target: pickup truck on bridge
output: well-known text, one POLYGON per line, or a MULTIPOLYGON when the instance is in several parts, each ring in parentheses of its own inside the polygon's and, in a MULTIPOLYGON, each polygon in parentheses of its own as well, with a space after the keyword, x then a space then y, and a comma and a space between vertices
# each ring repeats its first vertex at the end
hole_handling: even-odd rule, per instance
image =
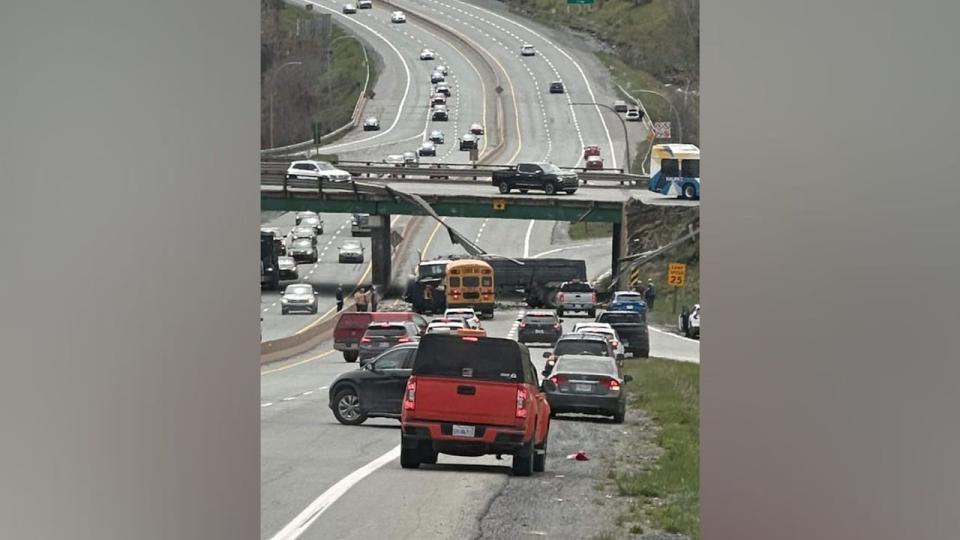
POLYGON ((542 190, 548 195, 552 195, 562 190, 568 194, 574 194, 579 186, 579 177, 574 171, 564 170, 549 162, 537 162, 535 163, 521 163, 504 170, 500 170, 492 172, 492 184, 499 188, 500 193, 507 194, 513 189, 518 189, 521 193, 525 193, 530 189, 542 190))

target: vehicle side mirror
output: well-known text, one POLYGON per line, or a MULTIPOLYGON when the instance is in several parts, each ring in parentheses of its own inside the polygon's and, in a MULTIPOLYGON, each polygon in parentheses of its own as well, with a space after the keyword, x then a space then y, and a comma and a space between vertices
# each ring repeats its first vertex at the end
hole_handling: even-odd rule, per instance
POLYGON ((551 355, 552 354, 548 351, 547 351, 543 353, 542 357, 546 359, 550 357, 551 355))
POLYGON ((564 319, 560 318, 562 319, 559 319, 559 322, 562 323, 564 322, 564 319))
POLYGON ((624 381, 628 383, 633 381, 633 379, 632 375, 627 374, 625 375, 624 376, 624 381))

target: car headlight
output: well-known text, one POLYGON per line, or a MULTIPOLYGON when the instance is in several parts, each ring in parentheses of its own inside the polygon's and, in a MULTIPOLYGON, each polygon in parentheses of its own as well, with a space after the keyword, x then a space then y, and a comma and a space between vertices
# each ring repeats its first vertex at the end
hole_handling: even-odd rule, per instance
POLYGON ((286 304, 288 303, 288 299, 284 297, 281 298, 281 302, 282 304, 286 304))

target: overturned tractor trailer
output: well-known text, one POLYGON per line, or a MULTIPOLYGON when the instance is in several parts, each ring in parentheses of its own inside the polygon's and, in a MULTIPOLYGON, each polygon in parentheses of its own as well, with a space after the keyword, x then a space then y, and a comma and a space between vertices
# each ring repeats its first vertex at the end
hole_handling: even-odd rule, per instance
MULTIPOLYGON (((498 300, 508 297, 521 297, 531 307, 554 307, 554 298, 562 283, 572 281, 586 281, 586 265, 584 260, 533 258, 521 258, 515 259, 492 255, 483 255, 474 257, 490 264, 494 271, 495 292, 498 300)), ((420 262, 417 266, 407 285, 404 300, 412 304, 413 310, 419 313, 442 313, 446 308, 446 299, 444 283, 447 263, 467 256, 453 256, 420 262)))

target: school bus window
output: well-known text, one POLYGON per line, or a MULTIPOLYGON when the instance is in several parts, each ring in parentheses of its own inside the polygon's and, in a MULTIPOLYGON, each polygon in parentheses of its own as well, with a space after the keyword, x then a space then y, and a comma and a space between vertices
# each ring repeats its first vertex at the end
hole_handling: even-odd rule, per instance
POLYGON ((492 278, 485 275, 482 279, 482 286, 485 287, 492 287, 492 278))
POLYGON ((463 279, 463 287, 478 287, 480 284, 480 278, 477 276, 464 276, 463 279))
POLYGON ((449 279, 449 283, 451 287, 460 287, 461 285, 461 281, 459 277, 450 277, 449 279))

